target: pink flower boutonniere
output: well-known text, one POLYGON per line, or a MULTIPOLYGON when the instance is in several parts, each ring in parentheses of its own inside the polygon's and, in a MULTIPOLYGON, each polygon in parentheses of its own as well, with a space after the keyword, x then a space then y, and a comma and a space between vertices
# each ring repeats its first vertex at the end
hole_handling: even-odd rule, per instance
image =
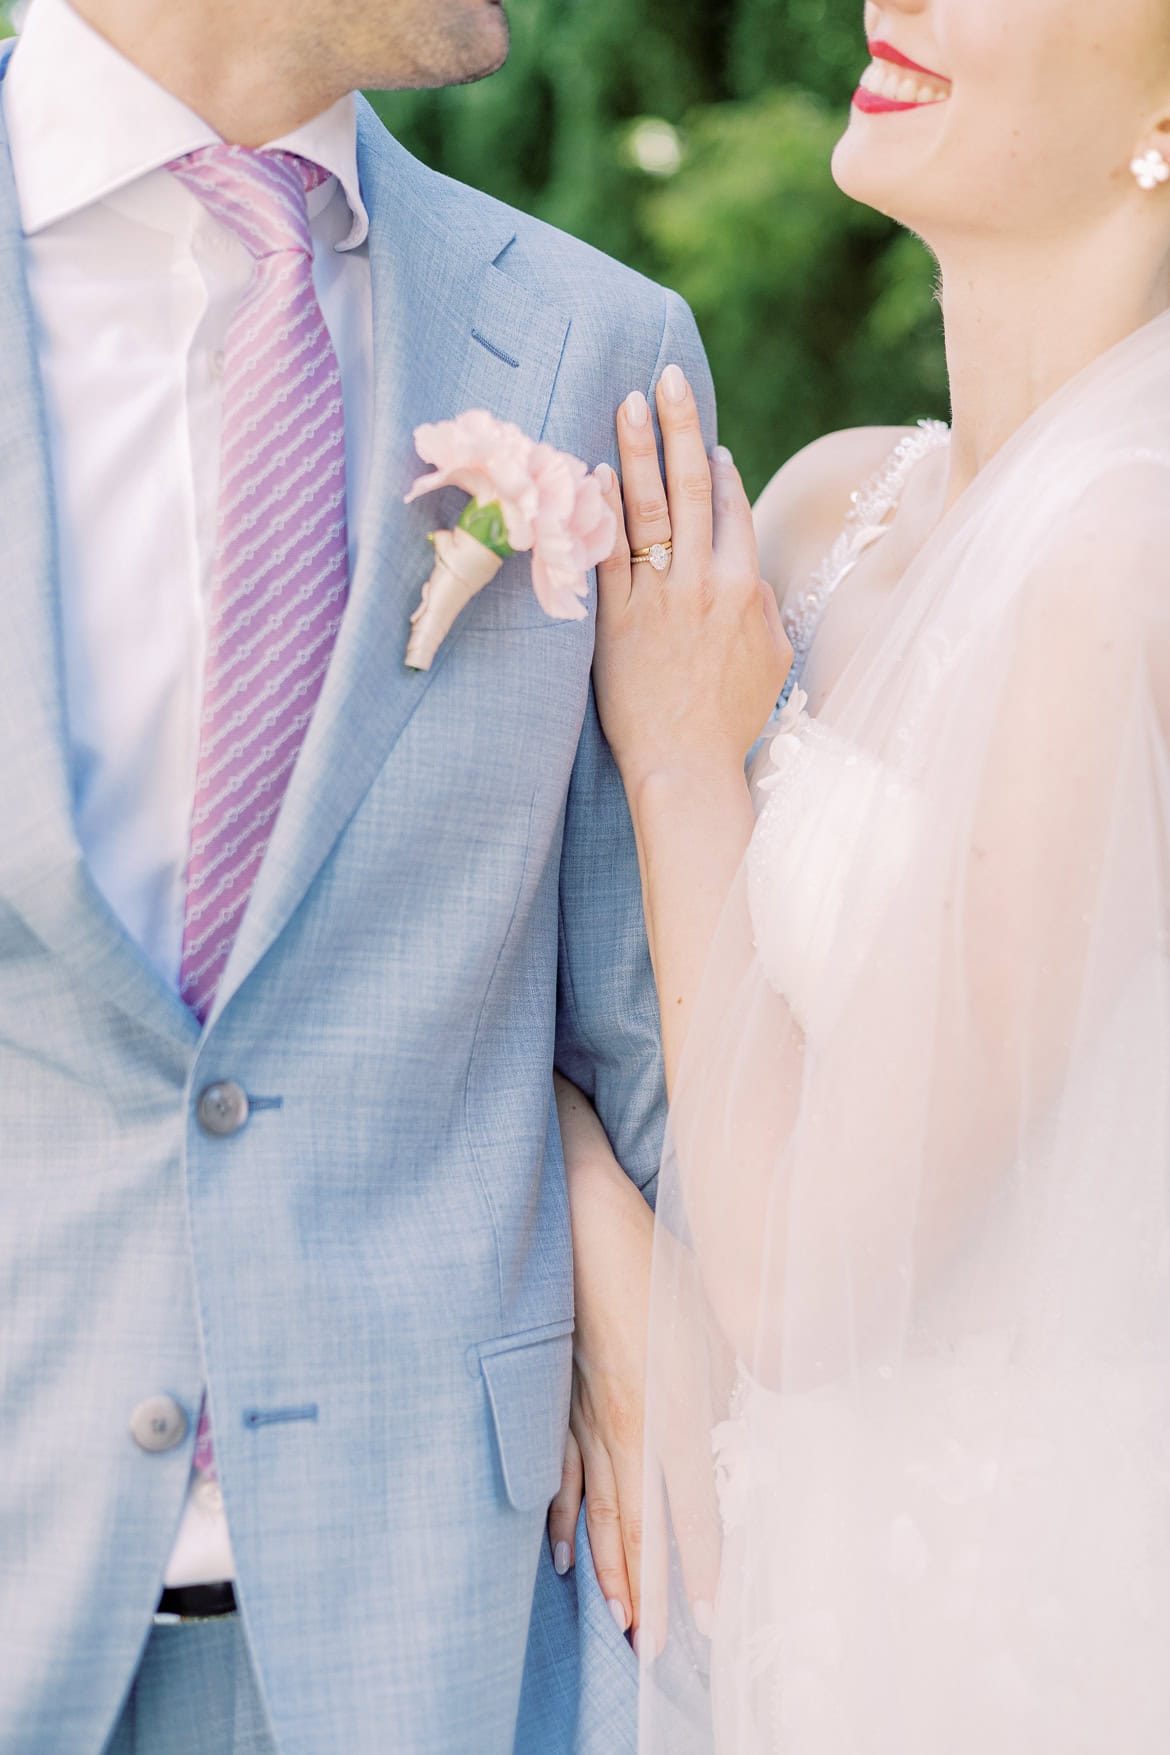
POLYGON ((408 668, 428 670, 445 636, 466 604, 495 577, 505 559, 519 552, 532 552, 532 587, 543 610, 554 619, 581 619, 586 615, 587 573, 613 550, 617 533, 615 516, 604 501, 599 484, 579 459, 529 439, 518 427, 474 409, 450 421, 420 426, 413 435, 418 455, 435 469, 416 480, 406 496, 407 503, 446 486, 457 486, 472 496, 455 529, 434 531, 431 538, 437 558, 414 614, 406 658, 408 668))

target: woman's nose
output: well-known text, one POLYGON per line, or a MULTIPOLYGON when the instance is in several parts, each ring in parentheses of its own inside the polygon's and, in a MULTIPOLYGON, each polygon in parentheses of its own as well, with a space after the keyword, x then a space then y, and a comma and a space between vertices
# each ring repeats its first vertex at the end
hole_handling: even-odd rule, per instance
POLYGON ((883 16, 919 15, 928 10, 932 0, 879 0, 868 0, 865 9, 865 26, 867 38, 872 39, 881 35, 881 27, 883 16))

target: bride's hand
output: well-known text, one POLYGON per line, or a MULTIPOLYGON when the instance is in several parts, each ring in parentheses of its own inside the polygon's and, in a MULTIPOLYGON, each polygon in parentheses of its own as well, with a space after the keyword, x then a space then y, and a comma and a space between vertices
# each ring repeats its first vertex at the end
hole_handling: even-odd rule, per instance
MULTIPOLYGON (((644 1417, 654 1218, 642 1195, 619 1167, 596 1111, 579 1090, 558 1074, 554 1084, 564 1147, 572 1221, 576 1321, 572 1405, 562 1485, 550 1507, 549 1534, 556 1571, 564 1574, 575 1561, 575 1536, 582 1499, 597 1582, 619 1627, 631 1633, 640 1652, 645 1617, 650 1620, 651 1651, 660 1651, 666 1637, 667 1537, 660 1492, 644 1493, 644 1417), (643 1556, 647 1537, 655 1578, 643 1581, 643 1556)), ((674 1333, 659 1340, 671 1352, 659 1362, 658 1381, 671 1387, 659 1408, 656 1433, 673 1537, 697 1628, 708 1636, 719 1570, 719 1529, 710 1446, 710 1423, 703 1424, 711 1352, 702 1336, 681 1347, 674 1333)))
POLYGON ((741 771, 748 750, 760 735, 783 686, 792 658, 771 589, 761 581, 751 508, 730 453, 720 449, 706 456, 696 401, 681 369, 672 365, 661 375, 656 398, 664 445, 667 483, 662 480, 653 425, 645 397, 636 391, 622 404, 617 421, 623 483, 604 464, 597 475, 619 522, 620 539, 612 556, 598 568, 599 603, 594 677, 598 714, 629 792, 655 771, 692 768, 741 771), (631 561, 631 552, 673 542, 668 570, 658 571, 647 561, 631 561))

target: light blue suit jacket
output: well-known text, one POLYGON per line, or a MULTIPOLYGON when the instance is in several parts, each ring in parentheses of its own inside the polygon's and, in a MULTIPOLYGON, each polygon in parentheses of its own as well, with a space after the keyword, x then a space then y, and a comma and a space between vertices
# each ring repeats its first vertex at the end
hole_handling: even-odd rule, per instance
POLYGON ((194 1420, 207 1381, 247 1634, 282 1755, 618 1755, 634 1743, 634 1658, 604 1609, 584 1546, 577 1578, 556 1579, 543 1537, 547 1504, 559 1481, 569 1393, 573 1299, 565 1178, 549 1083, 554 1059, 594 1097, 625 1168, 651 1193, 664 1118, 656 1019, 630 825, 589 695, 593 624, 547 621, 517 560, 465 612, 429 675, 404 670, 408 617, 430 562, 425 533, 462 500, 404 506, 414 426, 479 404, 594 462, 613 456, 612 415, 621 396, 678 358, 713 413, 701 344, 681 302, 583 246, 421 167, 361 106, 359 172, 370 213, 376 376, 372 479, 349 606, 326 685, 212 1014, 203 1033, 122 930, 89 877, 73 828, 45 418, 7 142, 0 138, 0 1568, 0 1746, 7 1755, 98 1755, 134 1673, 184 1499, 192 1445, 148 1455, 129 1436, 130 1411, 150 1394, 171 1394, 194 1420), (202 1087, 234 1079, 260 1104, 234 1138, 201 1132, 194 1107, 202 1087))

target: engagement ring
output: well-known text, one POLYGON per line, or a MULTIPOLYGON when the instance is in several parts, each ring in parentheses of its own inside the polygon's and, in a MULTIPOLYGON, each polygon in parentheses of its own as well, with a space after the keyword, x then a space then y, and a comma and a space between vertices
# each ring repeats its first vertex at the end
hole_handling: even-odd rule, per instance
POLYGON ((672 539, 667 539, 665 543, 655 543, 644 549, 631 552, 631 563, 648 562, 655 571, 662 572, 669 566, 673 548, 672 539))

